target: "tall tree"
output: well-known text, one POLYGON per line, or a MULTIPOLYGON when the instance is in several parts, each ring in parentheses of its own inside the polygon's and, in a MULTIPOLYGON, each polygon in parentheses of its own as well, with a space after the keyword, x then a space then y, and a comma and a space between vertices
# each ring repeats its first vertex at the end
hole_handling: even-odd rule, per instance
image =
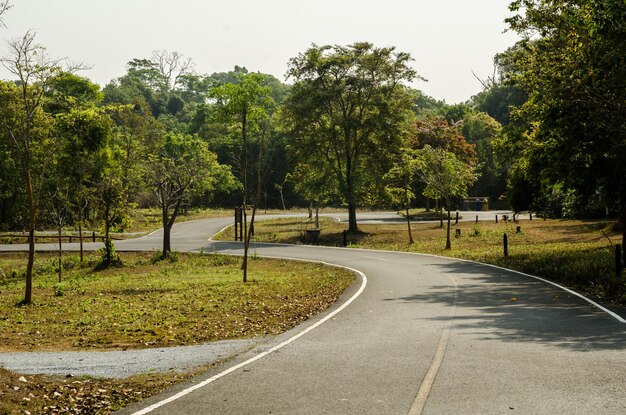
MULTIPOLYGON (((367 173, 379 167, 386 171, 388 156, 399 148, 402 125, 412 106, 412 96, 402 82, 413 80, 417 75, 409 65, 411 58, 407 53, 396 52, 394 48, 377 48, 369 43, 356 43, 348 46, 313 46, 305 52, 290 60, 288 74, 295 82, 285 106, 286 115, 289 120, 292 137, 292 147, 297 159, 307 161, 312 167, 317 165, 316 159, 324 159, 323 166, 330 166, 337 179, 340 194, 348 207, 350 232, 357 232, 356 209, 373 180, 367 173)), ((379 177, 385 172, 381 171, 379 177)))
MULTIPOLYGON (((254 217, 260 196, 258 181, 260 170, 257 168, 257 192, 252 191, 252 183, 249 179, 250 175, 250 166, 249 147, 250 135, 255 135, 265 140, 269 121, 269 113, 275 104, 270 95, 270 88, 263 86, 264 76, 256 73, 246 73, 237 76, 239 82, 226 84, 216 87, 212 92, 213 97, 217 100, 218 112, 226 124, 236 129, 236 135, 240 138, 241 148, 238 171, 242 185, 242 198, 244 234, 243 282, 247 282, 248 260, 248 251, 254 223, 254 217), (247 220, 247 212, 248 206, 252 201, 252 218, 249 227, 247 220)), ((260 145, 257 163, 262 163, 260 153, 264 147, 260 145)))
POLYGON ((626 41, 626 3, 621 0, 581 0, 576 2, 559 0, 518 0, 511 3, 510 8, 514 15, 508 19, 509 26, 523 37, 511 57, 512 67, 508 74, 509 79, 525 91, 530 98, 521 108, 520 114, 527 122, 528 127, 524 134, 509 137, 514 140, 522 138, 516 157, 533 166, 542 179, 553 185, 561 183, 587 200, 595 200, 598 192, 610 206, 618 210, 626 244, 626 177, 623 173, 623 167, 626 163, 626 41))
POLYGON ((57 130, 65 143, 65 148, 63 154, 67 171, 75 180, 77 221, 79 232, 80 258, 83 262, 83 235, 84 215, 89 199, 87 194, 89 189, 86 182, 97 167, 98 157, 110 138, 112 130, 112 122, 104 108, 90 107, 86 108, 75 108, 66 113, 57 114, 57 130))
POLYGON ((406 149, 402 149, 393 166, 390 170, 383 178, 386 184, 385 189, 392 203, 399 204, 405 211, 407 223, 407 228, 410 244, 414 243, 411 226, 409 210, 412 202, 415 197, 415 193, 413 191, 414 183, 416 179, 415 168, 415 162, 411 150, 406 149))
POLYGON ((27 266, 24 304, 30 304, 32 300, 32 274, 35 250, 34 237, 37 203, 37 197, 33 185, 33 169, 34 153, 41 150, 41 144, 46 137, 45 128, 47 123, 46 117, 41 108, 45 93, 55 75, 61 70, 60 66, 61 60, 51 58, 47 53, 44 47, 35 42, 35 32, 29 31, 23 37, 9 41, 9 54, 0 59, 1 64, 18 80, 18 86, 3 83, 3 102, 0 106, 5 113, 0 119, 5 133, 9 137, 21 166, 28 208, 29 253, 27 266))

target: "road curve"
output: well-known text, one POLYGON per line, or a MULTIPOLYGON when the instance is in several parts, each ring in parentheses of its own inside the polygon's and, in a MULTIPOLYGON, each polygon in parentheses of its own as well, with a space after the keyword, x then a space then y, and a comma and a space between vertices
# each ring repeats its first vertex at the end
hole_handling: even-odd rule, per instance
MULTIPOLYGON (((359 270, 367 279, 367 285, 359 296, 354 297, 363 282, 356 283, 343 299, 355 298, 346 308, 304 335, 278 349, 274 348, 338 310, 332 309, 296 328, 208 372, 195 382, 201 382, 233 368, 231 372, 170 402, 160 405, 162 401, 193 385, 179 385, 163 394, 126 409, 120 413, 187 414, 207 413, 232 414, 488 414, 515 413, 544 414, 626 414, 626 325, 580 298, 549 284, 511 272, 482 265, 443 258, 413 254, 336 248, 257 244, 253 248, 256 255, 322 261, 359 270)), ((176 250, 240 254, 240 247, 237 243, 207 242, 207 237, 228 224, 230 219, 181 223, 174 228, 173 245, 176 250)), ((116 243, 118 250, 159 249, 159 233, 147 237, 116 243)))

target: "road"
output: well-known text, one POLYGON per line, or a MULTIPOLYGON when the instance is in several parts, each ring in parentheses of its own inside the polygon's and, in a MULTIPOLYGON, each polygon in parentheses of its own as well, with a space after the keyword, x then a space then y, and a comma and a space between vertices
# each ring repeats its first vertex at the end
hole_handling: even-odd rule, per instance
MULTIPOLYGON (((493 414, 512 413, 535 414, 626 414, 626 324, 578 296, 536 279, 488 266, 438 257, 403 253, 334 248, 258 244, 253 248, 257 255, 323 261, 361 271, 356 282, 334 307, 300 326, 259 346, 208 372, 191 383, 181 384, 163 394, 126 409, 122 414, 264 414, 493 414)), ((224 242, 207 243, 207 237, 230 223, 229 219, 180 223, 174 228, 173 245, 176 250, 240 254, 239 244, 224 242)), ((159 248, 159 233, 147 237, 116 243, 118 250, 159 248)))

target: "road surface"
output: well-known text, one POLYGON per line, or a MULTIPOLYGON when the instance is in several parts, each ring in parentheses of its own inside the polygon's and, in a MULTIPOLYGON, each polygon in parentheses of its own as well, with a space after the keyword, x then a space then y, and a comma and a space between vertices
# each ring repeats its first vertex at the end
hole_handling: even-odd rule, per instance
MULTIPOLYGON (((334 307, 293 330, 267 342, 210 371, 191 383, 181 384, 161 395, 125 409, 122 414, 449 414, 626 414, 626 323, 616 315, 611 315, 576 295, 542 281, 501 269, 457 260, 414 254, 335 248, 258 244, 253 248, 257 255, 322 261, 359 270, 357 281, 334 307)), ((182 251, 197 251, 239 254, 240 244, 224 242, 209 243, 206 238, 230 223, 229 219, 179 223, 173 230, 173 248, 182 251)), ((116 243, 117 249, 158 249, 160 240, 157 233, 147 237, 116 243)))

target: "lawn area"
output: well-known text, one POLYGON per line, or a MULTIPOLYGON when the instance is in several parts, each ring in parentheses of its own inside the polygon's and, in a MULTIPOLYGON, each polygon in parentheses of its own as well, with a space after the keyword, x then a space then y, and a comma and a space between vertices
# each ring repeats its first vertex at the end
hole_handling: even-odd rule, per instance
POLYGON ((175 261, 156 261, 153 253, 120 253, 124 267, 95 271, 96 254, 81 266, 76 256, 65 256, 65 275, 62 282, 58 284, 55 255, 38 255, 35 267, 33 298, 35 305, 17 308, 16 304, 23 297, 25 253, 11 254, 5 253, 0 256, 0 351, 11 351, 138 348, 194 344, 210 341, 271 335, 285 331, 329 306, 353 280, 353 274, 340 269, 312 263, 294 263, 283 260, 252 259, 249 284, 241 283, 240 258, 218 255, 177 254, 175 261))
MULTIPOLYGON (((621 236, 614 223, 609 221, 547 220, 536 219, 514 222, 460 222, 452 227, 452 250, 445 250, 445 226, 442 230, 438 223, 412 223, 414 243, 410 245, 406 224, 360 225, 358 235, 348 235, 349 247, 424 253, 468 259, 501 266, 558 281, 596 297, 616 303, 626 304, 624 296, 624 281, 616 279, 614 273, 614 249, 611 244, 621 243, 621 236), (509 256, 505 258, 503 254, 503 236, 506 232, 508 238, 509 256), (460 231, 460 237, 455 237, 456 229, 460 231), (518 225, 521 229, 517 234, 518 225)), ((313 223, 295 219, 268 220, 255 223, 255 240, 261 242, 305 243, 305 229, 313 229, 313 223)), ((341 246, 343 242, 343 232, 347 227, 328 218, 321 218, 320 244, 330 246, 341 246)), ((229 228, 217 237, 221 239, 233 239, 233 230, 229 228)))
MULTIPOLYGON (((177 254, 174 261, 157 261, 154 253, 120 253, 124 266, 100 271, 93 270, 99 259, 94 253, 82 266, 76 256, 65 255, 63 282, 58 283, 55 254, 38 254, 36 258, 33 295, 34 305, 24 307, 16 305, 23 296, 26 253, 1 253, 0 261, 0 352, 21 351, 126 349, 195 344, 209 341, 272 335, 283 332, 330 306, 354 279, 354 275, 346 270, 319 264, 251 258, 248 284, 241 283, 240 258, 219 255, 177 254)), ((40 413, 105 414, 157 393, 175 383, 199 373, 201 367, 193 373, 160 373, 121 379, 68 378, 16 374, 0 368, 0 415, 11 414, 40 413)))

